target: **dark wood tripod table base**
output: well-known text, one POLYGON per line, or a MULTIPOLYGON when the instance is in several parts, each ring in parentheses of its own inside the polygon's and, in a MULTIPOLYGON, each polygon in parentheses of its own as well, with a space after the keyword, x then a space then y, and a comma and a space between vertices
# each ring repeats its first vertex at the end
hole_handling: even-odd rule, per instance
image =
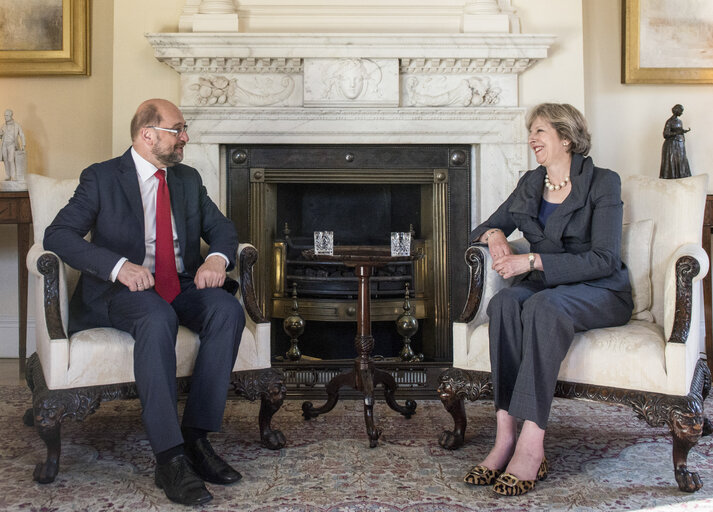
POLYGON ((304 402, 302 408, 304 418, 308 420, 331 411, 339 400, 339 391, 341 387, 348 386, 363 393, 364 397, 364 414, 367 432, 372 448, 377 446, 381 430, 375 427, 373 410, 374 402, 374 390, 379 384, 383 385, 386 403, 394 410, 408 418, 415 413, 417 405, 415 401, 407 400, 404 406, 399 405, 394 398, 397 385, 393 377, 388 372, 375 368, 371 355, 374 345, 374 339, 371 333, 370 306, 370 292, 369 281, 374 268, 389 264, 410 261, 418 256, 391 256, 389 247, 371 246, 343 246, 334 248, 334 255, 320 255, 311 250, 302 252, 305 259, 316 261, 340 262, 347 266, 354 268, 354 274, 359 279, 357 313, 357 333, 354 341, 357 354, 352 371, 336 376, 330 380, 326 387, 328 398, 325 404, 320 407, 315 408, 311 402, 304 402))

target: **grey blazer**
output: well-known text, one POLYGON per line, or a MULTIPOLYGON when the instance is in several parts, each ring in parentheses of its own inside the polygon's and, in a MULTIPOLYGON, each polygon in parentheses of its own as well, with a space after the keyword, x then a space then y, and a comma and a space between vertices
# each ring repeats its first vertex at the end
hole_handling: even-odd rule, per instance
MULTIPOLYGON (((471 232, 470 239, 473 244, 487 229, 498 228, 508 235, 518 228, 530 244, 532 252, 539 253, 542 261, 545 282, 550 286, 575 283, 583 283, 620 292, 630 292, 631 288, 627 269, 621 260, 621 244, 623 209, 620 178, 614 171, 593 166, 592 158, 573 153, 570 174, 572 190, 559 207, 552 213, 543 230, 537 218, 543 193, 543 186, 546 169, 541 166, 524 174, 507 200, 484 222, 471 232)), ((516 281, 522 280, 527 274, 519 276, 516 281)))

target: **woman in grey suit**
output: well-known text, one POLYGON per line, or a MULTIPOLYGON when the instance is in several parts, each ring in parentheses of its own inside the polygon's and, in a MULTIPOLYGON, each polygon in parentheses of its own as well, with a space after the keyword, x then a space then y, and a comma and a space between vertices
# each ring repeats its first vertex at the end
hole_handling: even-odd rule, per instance
POLYGON ((484 460, 468 472, 464 481, 476 485, 492 485, 495 492, 506 495, 524 494, 547 476, 548 467, 544 452, 544 435, 560 366, 577 331, 625 324, 630 318, 633 307, 628 273, 620 258, 622 211, 619 176, 613 171, 596 167, 587 155, 591 145, 585 119, 572 105, 547 103, 536 106, 527 116, 528 142, 540 167, 523 174, 513 192, 494 214, 471 233, 471 242, 487 243, 493 259, 493 269, 506 279, 513 278, 513 285, 497 293, 488 305, 491 367, 497 427, 495 444, 484 460), (518 228, 530 244, 530 254, 513 254, 505 238, 518 228), (518 420, 524 420, 518 437, 518 420))

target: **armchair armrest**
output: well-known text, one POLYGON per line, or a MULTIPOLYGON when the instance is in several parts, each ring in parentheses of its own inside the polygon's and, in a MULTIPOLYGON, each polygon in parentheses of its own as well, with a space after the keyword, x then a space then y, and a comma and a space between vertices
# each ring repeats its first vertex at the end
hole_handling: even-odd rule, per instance
POLYGON ((664 331, 669 343, 686 343, 691 326, 692 304, 696 298, 692 290, 693 284, 704 278, 708 271, 709 263, 707 255, 700 245, 693 244, 685 244, 678 248, 673 254, 667 265, 666 271, 664 295, 664 331))
MULTIPOLYGON (((253 245, 245 243, 239 245, 236 269, 235 270, 240 284, 239 299, 243 306, 246 313, 246 328, 251 331, 254 339, 254 354, 255 360, 250 362, 251 367, 270 368, 271 340, 270 329, 272 324, 264 317, 258 302, 254 286, 253 269, 258 257, 258 251, 253 245)), ((240 354, 235 367, 240 367, 240 354)))
POLYGON ((701 353, 702 333, 698 327, 702 320, 702 280, 708 272, 709 262, 707 255, 700 245, 692 244, 685 244, 675 251, 667 265, 665 277, 663 321, 664 335, 667 340, 665 350, 666 371, 669 379, 669 388, 676 387, 675 392, 685 395, 689 390, 684 387, 690 384, 701 353))
MULTIPOLYGON (((490 254, 487 244, 477 243, 466 249, 465 260, 469 267, 470 278, 469 283, 469 291, 464 309, 457 321, 461 323, 472 323, 479 325, 488 320, 485 311, 490 300, 499 290, 510 285, 511 280, 505 280, 492 270, 493 259, 490 254)), ((514 254, 520 254, 529 251, 529 243, 523 237, 509 242, 514 254)))
POLYGON ((260 308, 255 292, 253 276, 253 267, 257 260, 258 256, 257 248, 250 244, 244 243, 239 246, 238 253, 240 289, 241 299, 248 315, 256 324, 261 323, 266 323, 267 321, 260 308))
POLYGON ((68 313, 67 285, 64 264, 54 252, 44 250, 41 244, 35 243, 28 253, 26 263, 31 276, 35 279, 36 348, 45 376, 46 383, 50 389, 63 385, 65 380, 69 363, 69 342, 66 332, 68 313))
MULTIPOLYGON (((476 243, 467 249, 465 255, 466 262, 469 267, 469 292, 463 312, 453 325, 453 361, 454 367, 466 367, 468 358, 468 341, 476 327, 488 321, 487 312, 487 306, 491 298, 500 290, 510 285, 511 279, 504 279, 492 269, 493 261, 486 243, 476 243)), ((523 237, 510 243, 514 253, 519 254, 529 250, 529 244, 523 237)))

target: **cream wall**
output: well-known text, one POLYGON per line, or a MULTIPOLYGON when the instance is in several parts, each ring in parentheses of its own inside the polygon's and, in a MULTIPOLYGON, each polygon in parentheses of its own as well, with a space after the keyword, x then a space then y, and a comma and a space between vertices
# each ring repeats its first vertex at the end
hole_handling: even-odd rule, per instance
MULTIPOLYGON (((713 114, 713 85, 621 85, 621 2, 617 0, 583 0, 585 51, 585 91, 587 116, 593 136, 592 156, 600 165, 612 168, 622 175, 642 174, 657 177, 659 173, 664 122, 671 116, 671 108, 677 103, 683 104, 685 111, 681 118, 685 127, 692 130, 686 134, 686 149, 692 173, 713 175, 713 137, 709 128, 713 114)), ((713 179, 709 177, 708 192, 713 192, 713 179)))
POLYGON ((112 148, 115 155, 123 153, 130 145, 129 127, 130 121, 138 105, 147 98, 159 97, 178 103, 179 98, 179 76, 167 66, 158 62, 153 56, 153 49, 145 38, 145 33, 162 32, 177 32, 179 17, 182 11, 184 0, 121 0, 114 2, 114 53, 113 72, 114 80, 112 148))
MULTIPOLYGON (((686 137, 689 159, 694 173, 713 172, 713 145, 708 142, 707 124, 713 109, 712 86, 644 85, 620 85, 621 6, 619 0, 513 0, 525 32, 553 34, 558 38, 547 59, 527 71, 520 79, 520 102, 525 107, 544 101, 569 102, 585 111, 594 139, 593 156, 598 163, 626 174, 658 175, 663 125, 675 103, 682 103, 686 109, 683 118, 684 125, 693 129, 686 137)), ((145 98, 159 96, 178 102, 179 92, 178 74, 154 59, 152 49, 144 37, 145 32, 176 32, 184 0, 95 0, 92 4, 92 77, 0 78, 0 109, 12 107, 28 138, 30 171, 57 177, 76 177, 86 165, 122 153, 129 145, 128 124, 137 105, 145 98)), ((17 356, 16 241, 13 227, 0 226, 0 358, 17 356)), ((27 340, 33 348, 32 329, 27 340)))
MULTIPOLYGON (((12 109, 16 120, 22 127, 27 140, 28 172, 58 177, 77 177, 81 170, 93 162, 108 159, 112 154, 111 142, 112 124, 112 64, 113 0, 92 1, 91 28, 92 68, 90 77, 0 77, 0 110, 12 109)), ((18 357, 18 331, 16 227, 11 225, 0 225, 0 357, 18 357)), ((30 312, 28 339, 28 355, 34 351, 34 315, 30 312)))

